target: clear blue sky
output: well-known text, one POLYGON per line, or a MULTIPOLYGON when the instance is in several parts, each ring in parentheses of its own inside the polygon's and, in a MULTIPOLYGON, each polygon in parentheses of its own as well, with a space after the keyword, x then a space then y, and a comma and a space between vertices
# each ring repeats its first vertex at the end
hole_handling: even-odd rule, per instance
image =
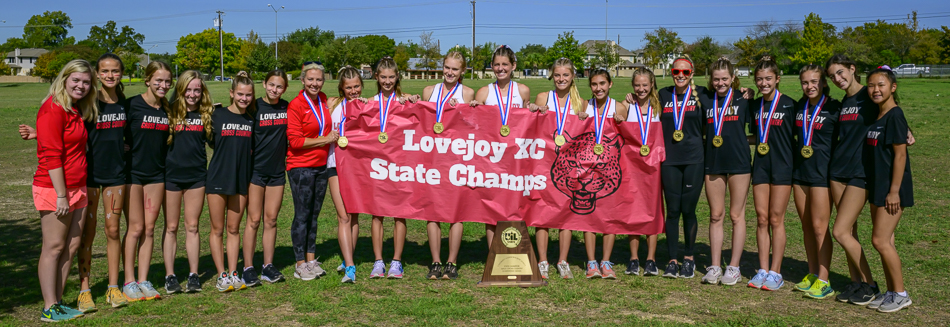
MULTIPOLYGON (((843 28, 876 20, 899 21, 913 10, 918 10, 922 27, 950 26, 950 0, 729 0, 631 1, 610 0, 607 4, 598 1, 530 0, 478 0, 476 4, 476 43, 492 42, 509 45, 516 49, 528 43, 552 44, 560 32, 573 30, 580 41, 605 38, 605 12, 609 39, 616 40, 619 34, 621 46, 630 49, 640 48, 644 32, 663 26, 673 29, 688 43, 707 33, 719 41, 731 42, 744 37, 746 27, 755 22, 770 19, 781 22, 792 20, 800 23, 809 12, 816 12, 826 21, 843 28)), ((434 31, 433 37, 441 41, 443 51, 456 44, 471 45, 471 5, 469 1, 423 0, 399 1, 370 1, 358 0, 336 1, 233 0, 225 2, 186 1, 174 0, 153 6, 139 1, 100 0, 96 1, 17 1, 15 6, 6 5, 0 15, 0 41, 22 35, 22 27, 31 15, 57 10, 66 12, 72 19, 74 27, 69 31, 78 41, 86 38, 90 27, 114 19, 119 26, 128 25, 146 36, 144 48, 154 46, 153 53, 174 52, 178 37, 212 27, 216 9, 224 11, 224 29, 242 38, 252 29, 269 42, 275 37, 275 15, 267 3, 287 7, 279 13, 278 33, 282 35, 296 29, 312 26, 333 30, 339 35, 385 34, 397 41, 413 40, 418 43, 418 36, 423 30, 434 31)))

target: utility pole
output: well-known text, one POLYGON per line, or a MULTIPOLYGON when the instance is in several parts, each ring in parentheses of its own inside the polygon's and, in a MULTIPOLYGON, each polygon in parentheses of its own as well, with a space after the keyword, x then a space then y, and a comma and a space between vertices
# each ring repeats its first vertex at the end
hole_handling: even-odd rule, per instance
POLYGON ((221 17, 224 12, 222 11, 215 11, 218 15, 217 23, 219 32, 219 44, 220 66, 220 81, 222 82, 224 81, 223 70, 224 65, 223 62, 223 35, 222 28, 223 22, 221 17))
MULTIPOLYGON (((473 0, 471 1, 472 7, 471 13, 472 17, 472 43, 471 52, 469 60, 471 61, 474 60, 475 54, 475 3, 477 3, 473 0)), ((474 79, 475 73, 475 68, 473 65, 472 70, 472 75, 474 79)))
POLYGON ((619 76, 620 63, 621 65, 622 61, 622 58, 621 60, 619 56, 620 44, 620 34, 618 34, 617 36, 616 53, 617 51, 616 57, 618 61, 617 64, 616 71, 615 75, 619 76))
POLYGON ((605 44, 608 40, 607 21, 609 9, 608 4, 609 0, 605 0, 605 44))
MULTIPOLYGON (((275 61, 277 61, 277 65, 279 66, 278 54, 278 48, 279 34, 277 25, 278 23, 278 14, 277 16, 278 11, 284 9, 284 6, 280 6, 280 9, 276 8, 276 6, 272 6, 271 4, 268 4, 268 7, 270 7, 274 10, 275 14, 275 61)), ((275 67, 276 70, 279 67, 275 67)))

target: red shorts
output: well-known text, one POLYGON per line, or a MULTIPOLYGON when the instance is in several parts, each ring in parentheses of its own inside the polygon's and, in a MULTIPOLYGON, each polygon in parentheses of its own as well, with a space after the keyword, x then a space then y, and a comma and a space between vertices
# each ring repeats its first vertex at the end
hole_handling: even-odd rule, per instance
MULTIPOLYGON (((32 189, 33 197, 35 206, 38 211, 56 211, 57 194, 54 188, 40 187, 33 184, 32 189)), ((67 188, 67 192, 66 197, 70 206, 70 211, 85 208, 87 205, 87 187, 80 187, 78 188, 67 188)))

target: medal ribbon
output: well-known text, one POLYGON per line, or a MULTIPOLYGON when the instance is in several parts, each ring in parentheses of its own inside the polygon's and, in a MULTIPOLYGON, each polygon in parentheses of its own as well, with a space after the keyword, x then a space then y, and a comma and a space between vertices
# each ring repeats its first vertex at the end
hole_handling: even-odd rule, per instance
POLYGON ((338 129, 339 136, 342 137, 344 136, 344 123, 346 119, 346 112, 347 100, 344 96, 344 98, 341 103, 341 117, 338 129))
POLYGON ((724 106, 720 109, 718 105, 718 96, 714 96, 714 121, 715 135, 720 137, 723 124, 724 118, 729 107, 731 103, 733 94, 733 89, 730 88, 724 100, 724 106))
POLYGON ((561 108, 556 92, 552 91, 553 96, 555 103, 555 115, 556 119, 557 135, 561 135, 565 124, 568 113, 571 109, 570 94, 568 94, 566 98, 566 102, 565 107, 561 108))
POLYGON ((764 110, 764 96, 761 101, 760 108, 759 117, 758 121, 759 143, 767 143, 770 130, 770 123, 779 101, 782 94, 777 90, 775 92, 775 97, 771 103, 769 111, 766 117, 763 108, 764 110), (766 120, 763 124, 763 117, 766 120))
POLYGON ((440 83, 439 86, 437 101, 436 103, 437 107, 436 114, 436 118, 437 122, 441 122, 445 104, 447 104, 448 100, 452 98, 452 97, 459 87, 460 83, 457 82, 450 92, 443 98, 442 93, 444 89, 444 83, 440 83))
POLYGON ((507 102, 501 102, 500 89, 498 86, 497 82, 494 83, 494 87, 496 91, 496 98, 498 102, 502 125, 507 125, 507 122, 510 110, 512 99, 512 90, 514 85, 514 81, 510 81, 508 86, 507 97, 507 102))
POLYGON ((605 121, 611 105, 615 100, 608 98, 607 102, 604 109, 603 115, 599 115, 597 108, 596 99, 591 99, 592 106, 594 109, 595 121, 595 134, 596 144, 600 144, 602 139, 603 133, 603 129, 605 121))
POLYGON ((323 136, 323 132, 325 124, 325 118, 323 112, 323 105, 320 101, 319 95, 318 98, 317 105, 319 109, 319 115, 306 91, 303 92, 303 94, 313 114, 317 120, 320 127, 318 136, 323 136))
POLYGON ((677 95, 674 87, 673 93, 673 109, 674 118, 675 130, 682 130, 683 123, 685 114, 685 110, 691 94, 691 85, 688 85, 684 96, 682 108, 677 108, 677 95))
POLYGON ((388 114, 393 98, 396 98, 394 93, 389 97, 387 98, 386 103, 384 108, 383 104, 383 100, 382 102, 383 95, 381 92, 379 95, 380 100, 378 104, 379 104, 380 116, 380 131, 381 133, 385 132, 385 128, 388 121, 388 114))
POLYGON ((647 145, 648 141, 649 132, 651 119, 652 119, 652 109, 648 99, 647 107, 648 107, 646 120, 644 119, 639 105, 637 101, 634 101, 633 104, 634 109, 638 118, 638 124, 640 128, 641 137, 642 145, 647 145))
POLYGON ((821 108, 825 102, 825 97, 824 94, 816 105, 811 116, 811 119, 809 120, 808 108, 810 104, 809 101, 811 100, 806 101, 806 105, 804 109, 803 126, 802 124, 804 142, 804 146, 810 146, 812 141, 814 125, 816 118, 820 112, 821 108))

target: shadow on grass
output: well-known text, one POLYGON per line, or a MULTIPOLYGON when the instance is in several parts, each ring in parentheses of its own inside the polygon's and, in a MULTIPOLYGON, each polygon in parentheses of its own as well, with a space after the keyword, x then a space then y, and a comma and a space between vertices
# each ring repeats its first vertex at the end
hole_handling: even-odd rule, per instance
POLYGON ((0 274, 4 281, 0 289, 0 314, 7 314, 12 312, 14 308, 26 303, 31 304, 35 303, 42 298, 37 275, 37 264, 41 250, 42 240, 38 216, 31 219, 7 220, 0 220, 0 269, 0 274))

